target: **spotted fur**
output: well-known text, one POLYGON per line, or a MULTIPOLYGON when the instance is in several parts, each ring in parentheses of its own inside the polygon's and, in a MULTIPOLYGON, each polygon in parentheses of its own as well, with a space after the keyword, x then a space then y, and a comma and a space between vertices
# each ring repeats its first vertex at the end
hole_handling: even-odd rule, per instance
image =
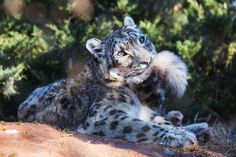
MULTIPOLYGON (((123 139, 134 142, 160 144, 172 147, 180 147, 191 151, 197 147, 197 140, 195 134, 198 129, 194 129, 196 125, 181 127, 182 117, 178 111, 171 112, 164 117, 152 107, 161 107, 164 103, 167 87, 177 95, 182 95, 185 89, 186 83, 186 66, 179 58, 172 53, 156 53, 154 46, 148 38, 137 27, 132 18, 126 17, 124 20, 124 26, 109 35, 101 41, 93 38, 87 41, 86 46, 93 58, 85 64, 83 71, 73 78, 58 81, 43 87, 38 88, 19 106, 18 113, 18 118, 22 121, 46 123, 61 128, 67 128, 82 133, 123 139)), ((209 126, 199 124, 202 131, 209 126)))

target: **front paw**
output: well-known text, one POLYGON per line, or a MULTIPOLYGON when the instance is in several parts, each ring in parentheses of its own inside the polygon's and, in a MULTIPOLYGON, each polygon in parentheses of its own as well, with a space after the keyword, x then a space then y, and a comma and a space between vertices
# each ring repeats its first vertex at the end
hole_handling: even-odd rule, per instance
POLYGON ((177 127, 182 125, 183 115, 180 111, 172 111, 168 112, 165 116, 165 118, 168 122, 169 120, 173 125, 177 127))
POLYGON ((197 149, 198 147, 198 142, 196 137, 193 133, 189 132, 188 133, 185 137, 183 141, 183 149, 189 151, 193 151, 197 149))
POLYGON ((192 124, 185 126, 182 127, 183 129, 194 133, 195 135, 196 133, 199 142, 205 142, 210 141, 213 137, 213 131, 211 127, 209 127, 207 123, 194 123, 196 124, 192 124))
POLYGON ((191 151, 196 150, 198 146, 198 142, 196 137, 195 134, 192 133, 179 128, 175 128, 171 130, 165 139, 166 139, 166 144, 172 147, 179 148, 183 148, 183 150, 187 151, 191 151))
POLYGON ((201 142, 205 143, 212 140, 213 138, 213 128, 212 127, 208 127, 208 129, 204 131, 199 133, 200 134, 196 134, 197 136, 198 141, 201 142))

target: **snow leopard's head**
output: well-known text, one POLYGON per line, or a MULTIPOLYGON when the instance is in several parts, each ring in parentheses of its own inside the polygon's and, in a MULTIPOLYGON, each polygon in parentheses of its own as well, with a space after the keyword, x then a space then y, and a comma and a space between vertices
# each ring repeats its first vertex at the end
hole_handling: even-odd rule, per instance
POLYGON ((104 74, 104 78, 114 81, 126 82, 127 79, 138 75, 142 73, 149 65, 151 61, 152 56, 156 53, 154 46, 150 40, 139 30, 131 17, 124 17, 124 26, 121 28, 112 32, 112 33, 102 40, 97 39, 93 38, 88 40, 86 44, 86 47, 93 56, 99 63, 100 69, 104 74))

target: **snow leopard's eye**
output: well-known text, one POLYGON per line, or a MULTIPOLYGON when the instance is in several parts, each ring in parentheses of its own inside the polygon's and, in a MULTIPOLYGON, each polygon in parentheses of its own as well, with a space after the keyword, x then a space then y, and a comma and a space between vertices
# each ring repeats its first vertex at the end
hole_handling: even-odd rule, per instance
POLYGON ((118 56, 122 57, 120 56, 124 56, 129 55, 124 51, 122 50, 118 52, 117 55, 118 56))
POLYGON ((145 36, 141 36, 139 39, 139 41, 142 45, 145 41, 145 36))

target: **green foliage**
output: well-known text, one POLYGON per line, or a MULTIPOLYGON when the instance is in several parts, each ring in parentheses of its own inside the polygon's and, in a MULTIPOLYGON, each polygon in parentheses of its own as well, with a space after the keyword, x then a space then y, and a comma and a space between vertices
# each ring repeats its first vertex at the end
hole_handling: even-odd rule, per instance
POLYGON ((48 46, 47 44, 42 37, 42 31, 38 28, 35 26, 28 25, 26 22, 21 25, 18 24, 17 21, 7 19, 7 20, 3 22, 0 24, 3 29, 1 32, 0 39, 0 43, 1 51, 8 53, 12 61, 19 60, 26 60, 31 58, 31 57, 35 58, 38 54, 38 52, 41 53, 48 50, 48 46), (20 54, 19 51, 24 51, 20 54))
POLYGON ((135 3, 130 3, 129 0, 119 0, 117 1, 117 5, 114 10, 115 12, 116 10, 125 15, 131 14, 136 8, 137 10, 138 5, 135 3))
POLYGON ((64 21, 64 24, 59 28, 57 25, 53 24, 47 24, 47 27, 54 31, 54 36, 51 36, 50 39, 52 44, 51 46, 55 48, 63 48, 72 43, 76 40, 74 38, 71 34, 71 30, 69 28, 69 21, 64 21))
POLYGON ((128 15, 134 18, 139 27, 147 34, 156 47, 157 51, 167 49, 177 53, 185 60, 189 67, 189 87, 186 95, 174 109, 190 104, 195 106, 193 111, 188 108, 185 114, 189 111, 191 115, 196 113, 196 105, 199 112, 207 110, 222 115, 227 114, 230 116, 236 108, 236 98, 235 94, 236 84, 236 71, 235 67, 236 43, 236 20, 235 15, 236 11, 236 7, 231 4, 229 0, 206 0, 202 1, 196 0, 167 0, 163 1, 159 0, 151 0, 147 1, 135 0, 127 0, 107 1, 101 0, 93 1, 95 12, 94 17, 90 22, 85 22, 73 16, 70 4, 64 1, 28 0, 25 5, 37 2, 46 5, 48 16, 45 21, 37 24, 23 16, 18 20, 4 14, 1 10, 0 33, 0 118, 8 118, 12 115, 15 116, 17 105, 35 88, 56 80, 76 74, 79 70, 84 61, 88 58, 88 54, 85 49, 86 40, 92 37, 102 39, 113 30, 122 26, 124 16, 128 15), (51 9, 56 3, 61 10, 68 11, 68 16, 56 21, 51 18, 49 13, 51 9), (11 111, 8 107, 12 107, 11 111))
POLYGON ((195 55, 200 51, 202 44, 202 40, 200 40, 197 42, 195 42, 190 40, 186 40, 182 42, 181 41, 177 41, 176 43, 176 47, 179 53, 183 58, 184 59, 191 65, 193 65, 194 64, 192 60, 195 55))
POLYGON ((22 72, 24 68, 23 64, 21 64, 15 67, 14 67, 3 69, 3 66, 0 65, 0 90, 3 94, 5 96, 8 98, 12 95, 17 93, 16 89, 15 82, 21 80, 23 76, 22 77, 22 72))

